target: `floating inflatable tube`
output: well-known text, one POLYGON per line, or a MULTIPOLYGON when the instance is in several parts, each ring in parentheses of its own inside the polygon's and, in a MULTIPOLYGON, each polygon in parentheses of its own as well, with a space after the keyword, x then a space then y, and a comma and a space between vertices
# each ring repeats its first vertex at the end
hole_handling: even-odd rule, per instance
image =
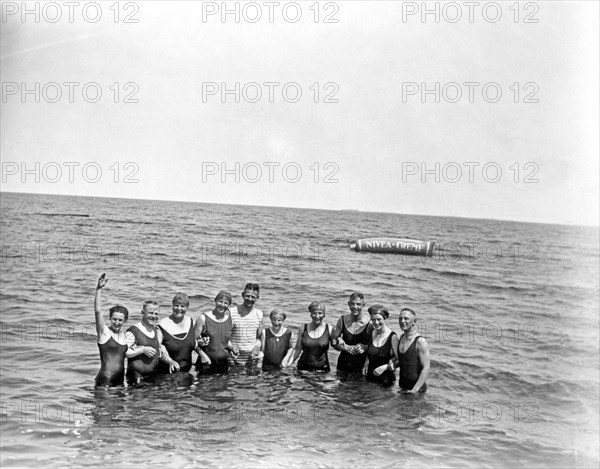
POLYGON ((350 244, 350 248, 359 251, 382 253, 396 253, 413 255, 430 256, 433 252, 435 241, 423 241, 411 239, 389 238, 367 238, 365 239, 360 239, 350 244))

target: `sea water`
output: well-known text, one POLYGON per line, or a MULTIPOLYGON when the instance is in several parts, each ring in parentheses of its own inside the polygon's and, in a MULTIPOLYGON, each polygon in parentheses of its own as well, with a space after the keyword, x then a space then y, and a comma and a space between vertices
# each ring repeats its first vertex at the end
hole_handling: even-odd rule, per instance
POLYGON ((507 467, 598 467, 599 365, 598 330, 599 228, 394 214, 2 193, 1 319, 1 465, 52 467, 275 467, 507 467), (224 376, 201 376, 185 372, 163 377, 151 385, 94 390, 94 378, 100 366, 94 326, 93 297, 98 276, 105 272, 110 282, 103 291, 103 310, 119 302, 130 310, 129 325, 139 320, 142 301, 153 296, 161 305, 161 317, 169 314, 171 297, 180 290, 190 296, 190 317, 213 307, 214 294, 225 288, 240 302, 244 283, 257 282, 262 286, 257 306, 267 314, 273 306, 286 309, 291 330, 310 320, 307 305, 315 299, 327 304, 326 321, 332 324, 347 311, 348 295, 356 290, 365 294, 366 306, 381 302, 392 311, 387 324, 398 333, 398 313, 403 306, 417 311, 419 330, 431 347, 431 371, 426 395, 417 397, 336 372, 337 351, 330 350, 331 373, 300 374, 292 368, 266 374, 257 369, 238 370, 224 376), (429 258, 350 251, 349 241, 371 236, 436 240, 435 254, 429 258))

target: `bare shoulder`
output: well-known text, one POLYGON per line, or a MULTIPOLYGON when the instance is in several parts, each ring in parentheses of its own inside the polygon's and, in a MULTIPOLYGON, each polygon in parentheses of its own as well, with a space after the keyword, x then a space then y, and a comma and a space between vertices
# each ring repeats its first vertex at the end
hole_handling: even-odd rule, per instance
POLYGON ((416 343, 417 348, 426 349, 428 349, 428 344, 426 340, 426 339, 421 336, 417 338, 416 343))

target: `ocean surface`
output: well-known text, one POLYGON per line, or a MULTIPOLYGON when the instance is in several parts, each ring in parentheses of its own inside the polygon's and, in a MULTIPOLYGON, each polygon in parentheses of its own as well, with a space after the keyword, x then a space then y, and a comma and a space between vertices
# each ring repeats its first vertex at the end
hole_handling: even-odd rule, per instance
POLYGON ((1 463, 3 467, 283 467, 599 467, 599 228, 391 214, 3 193, 0 198, 2 243, 0 315, 1 463), (295 330, 309 319, 307 304, 316 299, 328 305, 326 320, 333 324, 348 311, 346 300, 354 289, 363 292, 368 306, 380 302, 392 310, 388 325, 398 333, 398 314, 403 306, 417 310, 420 331, 430 344, 432 362, 426 395, 414 397, 352 377, 339 376, 335 369, 338 351, 330 350, 332 373, 300 375, 295 369, 266 373, 251 368, 224 376, 198 377, 194 373, 165 376, 154 385, 95 391, 93 384, 100 363, 94 328, 93 297, 97 277, 105 271, 110 282, 103 292, 104 310, 119 302, 130 309, 129 323, 137 322, 143 300, 153 296, 161 303, 161 316, 169 314, 171 297, 180 290, 192 299, 188 314, 193 316, 213 306, 212 298, 221 289, 229 290, 239 302, 245 282, 258 282, 262 290, 257 306, 267 314, 273 306, 288 310, 288 326, 295 330), (429 258, 353 252, 347 241, 370 236, 399 236, 436 241, 435 255, 429 258))

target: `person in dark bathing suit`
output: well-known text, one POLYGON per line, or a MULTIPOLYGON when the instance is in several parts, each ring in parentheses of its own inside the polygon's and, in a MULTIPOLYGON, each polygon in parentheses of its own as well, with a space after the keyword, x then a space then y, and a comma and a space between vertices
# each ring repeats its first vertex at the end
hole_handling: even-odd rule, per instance
POLYGON ((333 343, 333 328, 328 324, 323 321, 326 313, 326 306, 314 300, 308 307, 312 321, 302 326, 297 341, 292 360, 292 364, 300 356, 297 366, 298 370, 309 371, 330 371, 328 356, 329 345, 333 343))
POLYGON ((99 279, 96 286, 94 304, 96 329, 97 333, 97 340, 101 361, 101 367, 95 379, 96 386, 102 386, 109 387, 120 386, 124 384, 125 369, 124 365, 125 355, 128 348, 122 328, 123 324, 128 320, 128 311, 125 307, 118 305, 113 306, 109 311, 110 326, 105 325, 101 310, 101 291, 108 282, 104 273, 99 279))
POLYGON ((333 334, 335 347, 340 353, 337 364, 337 371, 348 372, 361 373, 366 357, 366 353, 370 339, 372 328, 369 315, 362 311, 364 304, 364 296, 358 292, 353 292, 350 296, 348 303, 350 309, 350 313, 343 316, 338 320, 333 334))
POLYGON ((292 331, 283 326, 285 320, 287 316, 284 310, 274 309, 270 312, 271 328, 263 329, 261 338, 263 358, 262 370, 270 370, 277 369, 288 366, 291 362, 294 350, 294 343, 292 331))
POLYGON ((157 302, 153 300, 146 300, 143 305, 141 321, 127 329, 126 340, 129 348, 126 354, 128 361, 128 365, 126 377, 129 384, 138 384, 143 380, 159 374, 160 361, 166 362, 169 368, 169 372, 179 370, 179 364, 170 358, 166 349, 162 344, 163 339, 161 331, 157 326, 159 314, 159 306, 157 302))
MULTIPOLYGON (((172 313, 160 321, 158 326, 161 331, 163 339, 162 343, 165 347, 170 357, 178 363, 180 371, 186 372, 190 370, 192 366, 192 351, 196 348, 197 344, 194 323, 193 319, 186 315, 189 305, 189 299, 185 293, 177 293, 172 300, 172 313)), ((169 367, 166 363, 162 362, 159 368, 161 373, 169 373, 169 367)))
POLYGON ((389 316, 388 309, 381 305, 374 305, 369 308, 373 330, 371 339, 366 353, 367 357, 364 364, 363 373, 366 377, 368 381, 378 382, 386 386, 392 385, 395 380, 395 376, 394 372, 395 368, 394 364, 397 359, 399 336, 386 325, 386 321, 389 316))
POLYGON ((198 338, 203 337, 208 338, 204 343, 208 344, 202 347, 198 346, 196 350, 199 356, 196 362, 196 370, 202 374, 210 374, 227 373, 229 370, 229 365, 228 358, 230 353, 237 356, 237 350, 232 344, 230 339, 232 334, 233 324, 231 315, 229 311, 229 307, 232 301, 232 295, 225 291, 220 291, 215 298, 215 306, 213 310, 201 314, 196 322, 195 333, 198 338))
POLYGON ((429 347, 425 339, 419 335, 415 327, 417 321, 415 312, 409 308, 405 308, 400 311, 399 324, 404 334, 400 337, 398 348, 398 364, 400 369, 399 384, 402 391, 406 393, 415 394, 418 392, 425 392, 427 388, 426 382, 430 369, 430 358, 429 347))

